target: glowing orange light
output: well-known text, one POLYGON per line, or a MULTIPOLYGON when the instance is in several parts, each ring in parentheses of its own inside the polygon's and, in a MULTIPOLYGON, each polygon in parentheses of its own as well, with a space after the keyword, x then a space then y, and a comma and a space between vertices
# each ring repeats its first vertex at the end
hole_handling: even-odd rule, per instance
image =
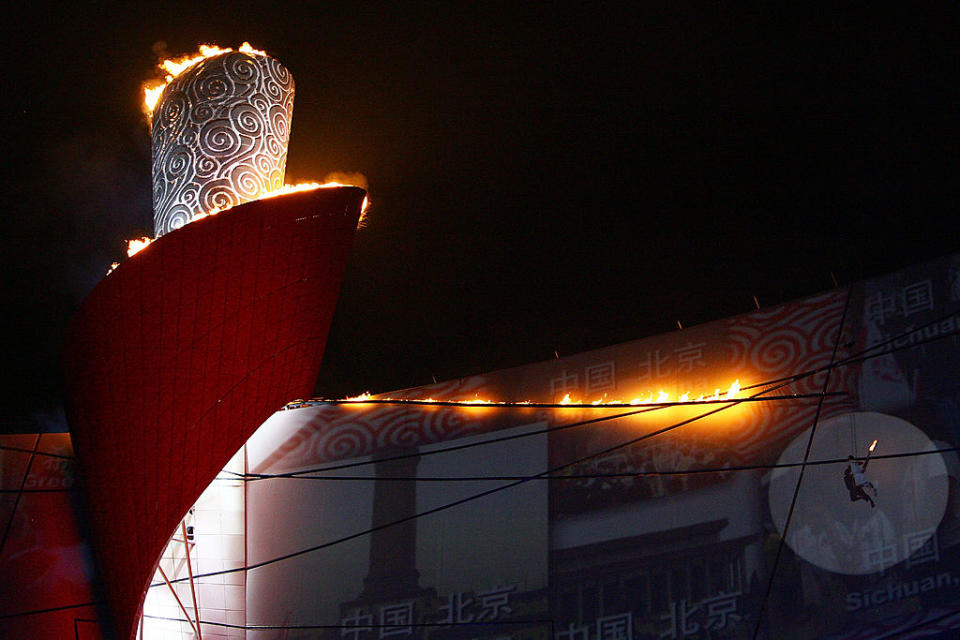
POLYGON ((141 251, 154 241, 152 240, 154 239, 144 236, 137 239, 129 240, 128 243, 127 256, 131 257, 141 251))
MULTIPOLYGON (((598 407, 655 404, 690 403, 690 392, 683 393, 673 402, 668 392, 659 389, 656 396, 651 391, 648 396, 637 397, 628 402, 620 399, 609 399, 605 393, 600 399, 587 402, 574 401, 568 392, 557 404, 565 406, 598 407)), ((383 396, 374 398, 368 391, 363 394, 334 402, 362 402, 368 400, 377 400, 385 402, 436 403, 448 405, 525 405, 538 404, 529 400, 505 402, 481 398, 478 393, 474 398, 459 400, 438 400, 431 398, 398 398, 383 396)), ((712 396, 706 396, 702 393, 694 402, 712 402, 738 399, 741 388, 738 378, 729 387, 726 393, 722 393, 720 388, 716 388, 712 396)))
POLYGON ((879 441, 875 439, 871 444, 868 449, 869 452, 872 453, 876 447, 878 442, 879 441))
MULTIPOLYGON (((143 109, 149 121, 152 117, 152 114, 161 95, 166 86, 186 70, 205 59, 233 51, 231 48, 221 48, 215 45, 201 44, 197 53, 184 56, 174 59, 163 60, 156 66, 164 72, 164 78, 148 82, 143 85, 144 97, 143 109)), ((266 56, 265 52, 253 48, 247 41, 239 47, 239 51, 251 55, 266 56)))
POLYGON ((261 50, 255 49, 251 46, 249 42, 243 42, 238 50, 243 53, 254 55, 267 56, 266 52, 261 50))
POLYGON ((735 399, 738 396, 740 389, 739 379, 736 379, 730 386, 725 396, 727 400, 735 399))
POLYGON ((351 402, 359 402, 366 401, 372 399, 372 396, 369 391, 367 391, 355 396, 347 398, 346 397, 346 401, 351 402))

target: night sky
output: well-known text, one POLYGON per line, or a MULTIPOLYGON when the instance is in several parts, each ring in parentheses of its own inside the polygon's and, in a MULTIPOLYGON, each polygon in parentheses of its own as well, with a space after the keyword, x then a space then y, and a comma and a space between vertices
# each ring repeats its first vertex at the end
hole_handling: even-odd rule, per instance
POLYGON ((332 171, 362 172, 370 184, 369 225, 357 235, 317 391, 326 396, 401 388, 560 356, 676 329, 752 310, 754 294, 765 307, 832 288, 831 272, 841 285, 958 250, 960 181, 960 15, 956 13, 882 13, 870 4, 830 13, 775 6, 731 9, 716 3, 665 9, 571 3, 439 4, 430 7, 342 2, 305 10, 266 2, 186 9, 134 3, 122 10, 27 3, 26 15, 5 15, 0 242, 3 281, 2 350, 5 373, 0 431, 59 429, 59 344, 72 314, 112 261, 122 259, 126 239, 152 233, 149 137, 140 107, 140 83, 152 76, 158 52, 189 54, 203 41, 236 48, 245 39, 281 60, 293 72, 297 87, 287 181, 321 179, 332 171))

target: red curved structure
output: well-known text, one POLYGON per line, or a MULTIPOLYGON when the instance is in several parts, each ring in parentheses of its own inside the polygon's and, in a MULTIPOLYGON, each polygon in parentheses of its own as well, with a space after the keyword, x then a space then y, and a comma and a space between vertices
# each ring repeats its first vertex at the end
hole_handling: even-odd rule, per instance
POLYGON ((312 394, 365 192, 355 186, 303 192, 252 202, 190 224, 163 237, 120 266, 91 292, 70 325, 64 349, 67 412, 88 504, 96 549, 119 637, 133 638, 139 609, 169 535, 193 503, 242 444, 269 415, 290 400, 312 394))

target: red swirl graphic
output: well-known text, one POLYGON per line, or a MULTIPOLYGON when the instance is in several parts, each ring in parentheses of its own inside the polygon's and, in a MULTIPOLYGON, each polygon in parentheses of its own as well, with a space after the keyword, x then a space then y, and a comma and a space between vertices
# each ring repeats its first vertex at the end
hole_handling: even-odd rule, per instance
MULTIPOLYGON (((815 370, 829 364, 837 338, 846 292, 836 291, 766 311, 754 313, 730 321, 727 330, 731 353, 731 364, 735 367, 754 367, 762 378, 778 379, 815 370)), ((742 432, 736 446, 737 452, 746 457, 756 454, 759 450, 771 447, 775 448, 810 425, 816 413, 816 402, 804 405, 757 404, 752 421, 741 426, 742 432)), ((818 393, 823 390, 825 372, 802 378, 784 387, 782 392, 803 394, 818 393)), ((839 369, 832 372, 828 392, 849 388, 850 374, 839 369)))
POLYGON ((355 423, 347 423, 339 425, 331 426, 329 431, 315 441, 311 451, 313 455, 308 457, 306 461, 333 460, 355 457, 369 453, 372 449, 373 444, 371 431, 367 425, 355 423))
POLYGON ((805 351, 807 337, 800 329, 786 328, 762 338, 759 342, 754 344, 750 354, 750 365, 757 369, 763 377, 774 377, 778 373, 790 371, 805 351))
POLYGON ((423 440, 423 435, 419 412, 399 411, 401 412, 387 412, 387 416, 377 416, 383 419, 377 420, 376 439, 375 445, 378 449, 387 448, 405 448, 418 446, 423 440))

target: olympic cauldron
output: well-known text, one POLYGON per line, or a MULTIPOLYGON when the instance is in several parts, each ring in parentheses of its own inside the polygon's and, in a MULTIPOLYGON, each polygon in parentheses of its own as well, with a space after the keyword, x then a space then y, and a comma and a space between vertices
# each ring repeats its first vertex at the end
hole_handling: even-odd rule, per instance
POLYGON ((63 351, 67 413, 89 511, 93 539, 118 637, 134 639, 139 610, 160 556, 174 528, 228 460, 266 418, 289 400, 312 394, 365 192, 355 187, 319 189, 256 200, 263 191, 282 184, 293 97, 293 78, 272 58, 233 52, 203 60, 172 81, 163 93, 153 121, 154 204, 157 240, 114 270, 89 294, 70 324, 63 351), (227 211, 198 219, 209 205, 227 211))

